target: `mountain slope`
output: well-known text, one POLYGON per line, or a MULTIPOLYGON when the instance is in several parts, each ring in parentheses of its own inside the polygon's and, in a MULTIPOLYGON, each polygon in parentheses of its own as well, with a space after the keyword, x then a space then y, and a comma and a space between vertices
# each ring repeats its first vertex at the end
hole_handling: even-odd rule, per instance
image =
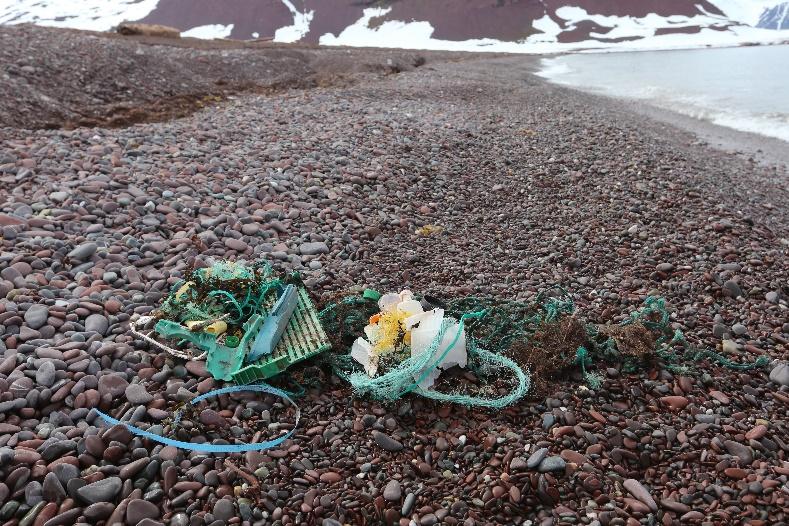
POLYGON ((565 0, 289 0, 85 0, 79 3, 54 0, 0 0, 0 24, 30 22, 39 24, 101 30, 109 29, 124 19, 169 25, 183 30, 187 37, 247 39, 267 38, 282 42, 300 41, 323 44, 494 51, 547 52, 587 48, 656 48, 704 46, 789 40, 789 34, 753 28, 766 5, 760 0, 576 0, 568 6, 565 0))
POLYGON ((757 27, 766 29, 779 30, 785 30, 789 29, 789 2, 785 2, 764 11, 760 17, 757 27))

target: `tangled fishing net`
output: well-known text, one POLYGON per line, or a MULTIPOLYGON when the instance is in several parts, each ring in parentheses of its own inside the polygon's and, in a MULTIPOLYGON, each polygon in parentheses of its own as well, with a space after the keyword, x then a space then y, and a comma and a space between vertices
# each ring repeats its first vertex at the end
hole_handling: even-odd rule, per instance
MULTIPOLYGON (((593 324, 580 317, 570 294, 560 287, 550 287, 528 302, 469 296, 445 301, 428 296, 415 296, 410 291, 383 295, 371 290, 327 302, 315 321, 327 334, 334 352, 327 356, 336 375, 349 382, 357 394, 385 401, 396 400, 411 392, 439 401, 501 409, 524 397, 530 391, 542 393, 550 381, 572 372, 581 375, 589 388, 598 389, 604 380, 595 370, 598 363, 617 363, 628 373, 658 362, 672 372, 689 373, 693 362, 708 360, 732 369, 745 370, 765 365, 768 359, 761 357, 754 363, 736 363, 710 350, 690 346, 681 331, 672 329, 665 299, 649 296, 642 307, 618 324, 593 324)), ((238 358, 239 340, 253 337, 256 329, 247 323, 251 316, 262 313, 263 302, 278 297, 285 282, 300 282, 297 275, 282 279, 274 277, 268 265, 219 261, 209 267, 192 270, 172 290, 155 313, 155 318, 187 326, 189 336, 208 347, 209 361, 220 354, 213 347, 238 358), (194 336, 201 332, 211 334, 211 338, 194 336)), ((163 346, 144 334, 140 336, 178 356, 190 358, 189 354, 163 346)), ((220 378, 230 377, 217 369, 220 378)))
POLYGON ((425 308, 443 309, 447 315, 435 337, 423 352, 409 355, 396 347, 372 368, 362 366, 345 353, 360 335, 369 331, 371 321, 379 322, 378 294, 371 291, 330 301, 318 315, 330 336, 335 352, 331 360, 336 374, 350 383, 356 393, 384 401, 396 400, 411 392, 436 400, 472 406, 502 408, 525 396, 531 386, 543 391, 548 381, 569 370, 579 370, 589 387, 596 390, 602 383, 602 377, 593 370, 595 362, 621 363, 626 372, 640 368, 650 361, 660 360, 666 368, 675 372, 688 372, 690 363, 708 359, 727 367, 744 370, 766 365, 765 357, 748 364, 734 362, 712 351, 697 349, 688 344, 681 331, 671 329, 670 316, 664 299, 648 296, 643 306, 619 324, 599 325, 583 321, 578 317, 572 297, 561 287, 552 287, 539 294, 533 301, 525 302, 473 297, 458 298, 445 302, 429 297, 419 298, 425 308), (476 382, 461 388, 458 382, 439 382, 427 389, 419 385, 438 368, 464 330, 466 334, 467 369, 473 372, 476 382), (446 334, 453 331, 454 318, 459 321, 454 340, 447 349, 446 334))
POLYGON ((176 321, 183 322, 188 320, 205 321, 225 319, 229 325, 239 325, 260 309, 261 303, 267 294, 280 285, 280 281, 272 278, 271 268, 266 264, 250 265, 227 261, 219 261, 208 267, 191 270, 184 279, 173 287, 173 292, 165 298, 158 310, 159 316, 176 321))

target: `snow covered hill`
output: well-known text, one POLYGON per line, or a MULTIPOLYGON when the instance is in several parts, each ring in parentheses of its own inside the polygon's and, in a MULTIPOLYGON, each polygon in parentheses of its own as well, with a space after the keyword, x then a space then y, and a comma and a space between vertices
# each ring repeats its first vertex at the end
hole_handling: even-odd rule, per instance
POLYGON ((247 39, 268 38, 282 42, 304 41, 329 45, 339 45, 539 53, 585 49, 653 49, 789 42, 785 3, 776 7, 774 1, 754 0, 569 0, 521 0, 221 0, 0 0, 0 24, 30 23, 106 31, 124 20, 170 25, 181 29, 186 37, 247 39))

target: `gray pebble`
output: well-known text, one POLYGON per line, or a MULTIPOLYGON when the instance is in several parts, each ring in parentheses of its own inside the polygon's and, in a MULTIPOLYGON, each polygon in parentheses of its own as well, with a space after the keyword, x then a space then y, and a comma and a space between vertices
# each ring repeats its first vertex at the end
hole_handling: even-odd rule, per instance
POLYGON ((558 456, 549 456, 545 458, 540 463, 538 468, 540 472, 564 471, 566 464, 565 460, 558 456))
POLYGON ((383 496, 387 501, 394 502, 399 501, 401 496, 401 486, 398 480, 390 480, 385 487, 383 491, 383 496))
POLYGON ((104 315, 98 314, 91 314, 86 318, 85 323, 85 328, 86 332, 95 332, 105 336, 107 330, 109 326, 109 321, 104 315))
POLYGON ((133 404, 146 404, 153 400, 154 396, 149 393, 143 385, 139 384, 129 384, 125 390, 125 395, 128 401, 133 404))
POLYGON ((782 386, 786 386, 789 387, 789 362, 779 362, 770 372, 769 377, 770 381, 782 386))
POLYGON ((92 242, 88 242, 80 245, 75 248, 67 254, 67 257, 72 260, 80 261, 84 261, 91 257, 96 252, 98 247, 96 243, 92 242))
POLYGON ((49 310, 46 305, 36 304, 30 307, 25 313, 24 318, 26 324, 32 329, 39 329, 46 324, 49 314, 49 310))
POLYGON ((84 486, 78 489, 77 493, 82 500, 90 504, 101 502, 112 502, 122 488, 122 480, 118 477, 110 477, 84 486))
POLYGON ((528 458, 526 462, 527 469, 533 469, 537 467, 545 458, 548 452, 548 448, 540 448, 533 452, 528 458))
POLYGON ((54 364, 50 361, 44 361, 40 366, 36 372, 36 384, 46 387, 50 387, 54 384, 56 377, 56 369, 54 364))
POLYGON ((299 252, 303 255, 313 255, 324 254, 329 252, 329 248, 325 242, 309 242, 303 243, 299 246, 299 252))
POLYGON ((403 444, 389 436, 381 432, 377 431, 373 431, 372 433, 375 441, 380 447, 388 451, 395 452, 400 451, 404 448, 403 444))

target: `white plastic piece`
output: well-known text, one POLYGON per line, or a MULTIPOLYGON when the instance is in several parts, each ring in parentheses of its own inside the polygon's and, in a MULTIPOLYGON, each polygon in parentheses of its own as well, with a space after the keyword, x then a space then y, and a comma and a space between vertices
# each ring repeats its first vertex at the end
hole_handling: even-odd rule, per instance
POLYGON ((420 302, 416 300, 410 299, 400 302, 397 306, 397 310, 409 316, 422 313, 424 312, 423 308, 420 302))
POLYGON ((351 353, 351 357, 363 366, 369 377, 374 377, 377 372, 379 357, 373 353, 373 349, 370 343, 365 339, 360 337, 355 340, 352 346, 351 353))
MULTIPOLYGON (((439 332, 444 315, 444 310, 437 308, 425 313, 417 319, 419 325, 411 330, 411 352, 412 356, 418 355, 425 351, 439 332)), ((415 316, 406 319, 406 326, 412 320, 415 316)))
POLYGON ((424 320, 429 318, 433 316, 434 310, 424 311, 420 313, 412 315, 405 319, 404 323, 406 330, 410 330, 416 325, 420 323, 424 320))
POLYGON ((382 313, 390 312, 395 309, 398 303, 400 303, 401 299, 400 295, 395 293, 387 293, 380 298, 378 302, 379 308, 382 313))
MULTIPOLYGON (((420 324, 411 331, 411 356, 416 356, 426 351, 438 334, 444 319, 444 309, 434 309, 421 315, 412 316, 406 320, 406 325, 420 324)), ((456 365, 464 368, 467 364, 466 336, 464 329, 460 334, 456 343, 436 367, 429 371, 425 378, 418 384, 421 389, 429 389, 440 375, 442 371, 450 368, 456 365)), ((447 329, 436 351, 427 366, 432 367, 433 363, 447 350, 458 334, 459 324, 456 320, 452 320, 452 324, 447 329)), ((414 376, 414 381, 418 380, 424 374, 424 370, 414 376)))

